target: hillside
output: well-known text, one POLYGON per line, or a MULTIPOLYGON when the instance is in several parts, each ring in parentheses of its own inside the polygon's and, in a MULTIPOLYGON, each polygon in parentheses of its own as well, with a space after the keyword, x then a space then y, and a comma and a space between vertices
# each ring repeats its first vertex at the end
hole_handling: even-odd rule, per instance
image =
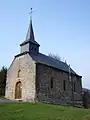
POLYGON ((86 109, 74 108, 70 107, 58 106, 54 105, 42 104, 38 104, 22 103, 0 103, 0 120, 90 120, 90 109, 86 109))

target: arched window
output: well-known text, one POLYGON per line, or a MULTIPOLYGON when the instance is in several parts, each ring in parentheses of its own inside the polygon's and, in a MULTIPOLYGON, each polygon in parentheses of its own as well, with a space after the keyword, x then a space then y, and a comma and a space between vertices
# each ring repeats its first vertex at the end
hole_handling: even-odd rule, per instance
POLYGON ((36 52, 36 47, 35 50, 36 52))
POLYGON ((17 77, 20 77, 21 71, 19 68, 17 77))
POLYGON ((74 86, 74 92, 76 92, 76 83, 74 82, 73 88, 74 86))
POLYGON ((63 90, 66 91, 66 80, 63 80, 63 90))
POLYGON ((53 87, 53 78, 51 78, 51 79, 50 83, 51 81, 50 86, 52 90, 53 87))

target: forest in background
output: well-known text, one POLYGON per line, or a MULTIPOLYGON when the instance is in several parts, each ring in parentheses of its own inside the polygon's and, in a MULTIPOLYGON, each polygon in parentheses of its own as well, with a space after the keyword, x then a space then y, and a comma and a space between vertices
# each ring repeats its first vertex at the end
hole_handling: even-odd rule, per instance
POLYGON ((7 68, 3 66, 0 70, 0 96, 5 96, 5 92, 6 80, 7 72, 7 68))

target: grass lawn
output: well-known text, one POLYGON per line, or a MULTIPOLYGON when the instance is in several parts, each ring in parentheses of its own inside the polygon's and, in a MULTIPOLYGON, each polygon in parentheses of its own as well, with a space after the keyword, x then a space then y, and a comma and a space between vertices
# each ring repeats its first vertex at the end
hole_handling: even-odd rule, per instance
POLYGON ((53 105, 43 104, 39 104, 23 103, 0 103, 0 120, 90 120, 90 109, 84 109, 76 108, 68 107, 53 105))

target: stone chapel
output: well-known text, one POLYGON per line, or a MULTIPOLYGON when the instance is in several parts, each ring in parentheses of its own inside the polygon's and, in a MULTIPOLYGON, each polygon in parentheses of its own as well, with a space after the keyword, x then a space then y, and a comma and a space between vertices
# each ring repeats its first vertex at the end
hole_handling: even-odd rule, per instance
POLYGON ((58 104, 71 104, 74 99, 74 102, 78 101, 82 101, 81 92, 82 94, 82 83, 81 79, 82 77, 80 76, 67 64, 65 62, 59 61, 49 56, 43 54, 39 52, 39 49, 40 45, 35 39, 32 22, 32 19, 31 19, 27 33, 26 40, 20 44, 20 54, 17 54, 14 58, 9 68, 8 67, 7 75, 6 88, 5 97, 12 100, 17 100, 35 102, 40 102, 58 104))

